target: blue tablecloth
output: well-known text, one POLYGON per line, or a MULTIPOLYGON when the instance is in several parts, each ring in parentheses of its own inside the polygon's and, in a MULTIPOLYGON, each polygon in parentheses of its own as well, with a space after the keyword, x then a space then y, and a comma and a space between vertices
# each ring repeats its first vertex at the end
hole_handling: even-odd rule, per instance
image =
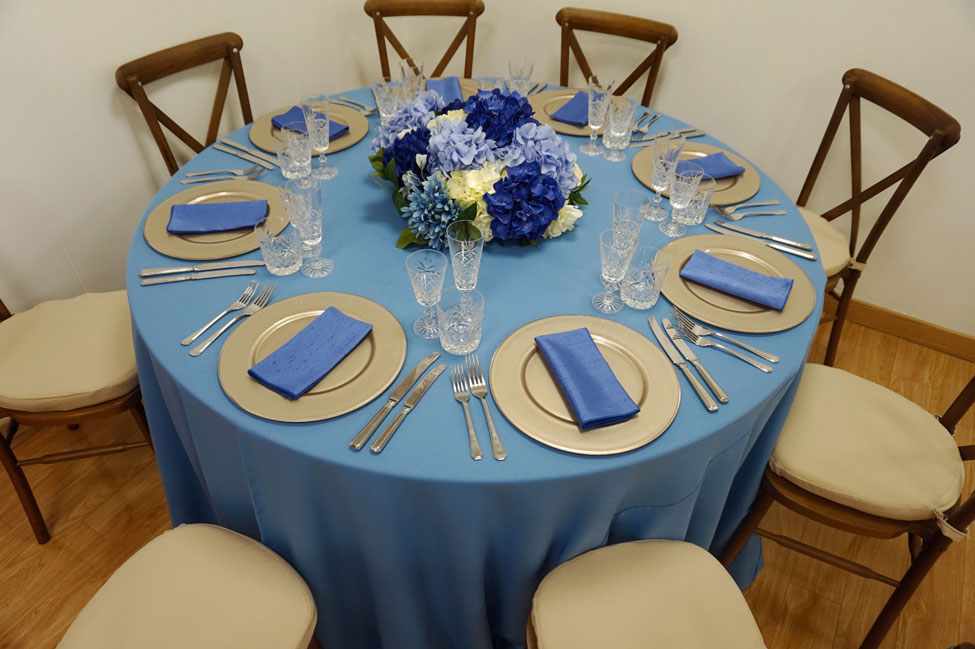
MULTIPOLYGON (((441 378, 380 455, 350 451, 348 444, 386 398, 333 420, 304 424, 275 423, 254 417, 235 406, 222 392, 217 376, 219 345, 195 359, 177 341, 239 296, 247 277, 139 287, 138 269, 176 263, 146 245, 139 222, 129 253, 127 278, 141 385, 173 523, 214 522, 258 539, 288 560, 310 585, 318 607, 318 638, 328 649, 401 648, 482 649, 521 646, 532 595, 542 577, 562 562, 604 544, 647 538, 685 539, 718 552, 747 510, 791 400, 819 317, 821 302, 807 320, 791 330, 764 336, 741 335, 783 358, 768 376, 716 350, 700 350, 700 357, 733 398, 715 414, 707 414, 681 376, 682 404, 670 429, 650 445, 622 455, 599 457, 572 455, 539 444, 512 427, 495 408, 494 417, 509 459, 471 461, 462 410, 441 378)), ((612 193, 623 188, 643 189, 626 163, 580 156, 579 165, 593 177, 584 214, 573 231, 535 247, 488 245, 477 286, 487 298, 480 357, 484 364, 507 335, 527 322, 555 314, 592 314, 591 295, 600 291, 598 233, 611 225, 612 193)), ((279 278, 275 299, 316 291, 355 292, 383 304, 399 319, 408 337, 407 369, 440 345, 414 336, 410 327, 422 310, 413 298, 403 260, 409 252, 394 248, 403 220, 393 211, 388 192, 372 183, 367 155, 370 137, 328 159, 341 173, 325 183, 325 254, 335 261, 335 271, 326 279, 279 278)), ((748 225, 810 242, 812 237, 788 197, 765 174, 756 200, 781 199, 788 216, 754 217, 748 225)), ((183 172, 245 164, 209 147, 162 187, 149 208, 186 187, 177 183, 183 172)), ((740 585, 750 584, 761 562, 754 542, 733 568, 740 585)), ((645 312, 627 309, 611 318, 649 335, 645 312)), ((796 258, 821 295, 825 280, 820 264, 796 258)), ((645 244, 662 245, 668 240, 649 222, 641 236, 645 244)), ((489 448, 483 415, 477 405, 471 411, 484 448, 489 448)), ((277 170, 265 172, 259 180, 276 185, 284 181, 277 170)), ((649 313, 667 317, 669 305, 663 297, 649 313)), ((664 116, 654 128, 677 128, 685 124, 664 116)), ((372 98, 362 90, 349 94, 366 103, 372 98)), ((246 128, 231 136, 248 144, 246 128)), ((586 140, 569 137, 573 150, 586 140)), ((261 268, 256 279, 269 279, 261 268)))

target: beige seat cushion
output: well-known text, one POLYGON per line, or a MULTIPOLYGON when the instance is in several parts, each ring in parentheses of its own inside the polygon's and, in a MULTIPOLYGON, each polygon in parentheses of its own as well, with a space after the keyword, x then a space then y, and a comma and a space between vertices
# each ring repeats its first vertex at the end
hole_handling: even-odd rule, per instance
POLYGON ((138 381, 132 338, 130 317, 126 291, 90 293, 69 299, 45 302, 0 323, 0 407, 33 412, 70 410, 100 403, 120 397, 136 388, 138 381))
POLYGON ((806 222, 820 251, 820 257, 827 277, 834 275, 846 267, 851 260, 849 249, 849 241, 845 235, 831 223, 815 213, 803 207, 798 207, 799 211, 806 222))
POLYGON ((281 557, 254 540, 215 525, 183 525, 156 537, 126 561, 84 607, 57 647, 64 649, 307 649, 318 614, 310 592, 304 581, 281 557))
POLYGON ((724 568, 706 551, 690 543, 665 540, 648 540, 611 545, 591 551, 561 565, 545 577, 535 594, 531 616, 539 649, 591 649, 597 647, 620 649, 658 647, 670 649, 696 649, 720 647, 724 649, 764 649, 763 639, 739 589, 724 568))
POLYGON ((964 471, 957 443, 932 415, 914 403, 883 387, 839 369, 807 363, 794 403, 769 462, 772 471, 806 490, 833 501, 867 513, 899 520, 919 520, 931 518, 935 510, 942 512, 956 503, 963 487, 964 471))

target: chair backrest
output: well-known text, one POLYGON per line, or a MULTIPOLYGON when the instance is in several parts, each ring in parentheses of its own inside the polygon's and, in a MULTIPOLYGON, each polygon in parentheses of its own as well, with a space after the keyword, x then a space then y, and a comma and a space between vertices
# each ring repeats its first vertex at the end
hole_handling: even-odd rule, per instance
POLYGON ((363 7, 366 14, 372 18, 374 23, 382 75, 391 76, 386 44, 387 39, 401 59, 413 61, 411 57, 386 23, 385 18, 405 16, 457 16, 466 19, 435 68, 427 74, 432 77, 440 77, 466 37, 466 46, 464 68, 464 76, 470 78, 472 74, 476 19, 484 12, 484 3, 480 0, 366 0, 363 7))
POLYGON ((850 69, 843 76, 843 87, 821 143, 796 203, 804 207, 809 199, 845 112, 849 112, 852 188, 852 197, 821 214, 825 219, 832 220, 848 212, 852 212, 850 243, 850 255, 863 265, 866 261, 887 225, 928 162, 957 143, 960 138, 960 124, 942 109, 916 94, 878 75, 862 69, 850 69), (861 97, 893 114, 924 133, 928 138, 917 156, 879 181, 864 189, 862 185, 862 163, 860 101, 861 97), (898 184, 857 253, 856 247, 860 223, 860 209, 862 204, 895 184, 898 184))
POLYGON ((243 44, 241 37, 235 33, 227 32, 192 41, 150 54, 124 64, 117 69, 115 76, 118 86, 136 101, 171 174, 175 173, 179 167, 160 125, 164 126, 194 151, 199 152, 216 140, 231 77, 233 74, 245 124, 253 121, 240 55, 243 44), (221 59, 223 60, 205 142, 201 143, 180 126, 147 97, 144 85, 178 72, 221 59))
POLYGON ((642 105, 649 106, 665 50, 677 41, 678 33, 674 26, 653 20, 609 12, 566 7, 559 10, 556 15, 556 21, 561 27, 560 85, 567 86, 569 73, 569 51, 571 50, 585 78, 589 79, 593 73, 574 32, 576 30, 596 32, 653 43, 655 48, 614 91, 614 95, 622 95, 646 72, 647 78, 641 101, 642 105))
POLYGON ((10 317, 12 314, 0 298, 0 322, 1 322, 10 317))
MULTIPOLYGON (((975 375, 965 387, 940 418, 940 423, 953 435, 955 427, 959 421, 975 403, 975 375)), ((973 493, 954 510, 950 512, 947 518, 949 523, 958 530, 966 530, 975 520, 975 490, 973 493)), ((963 459, 975 461, 975 445, 960 446, 960 452, 963 459)))

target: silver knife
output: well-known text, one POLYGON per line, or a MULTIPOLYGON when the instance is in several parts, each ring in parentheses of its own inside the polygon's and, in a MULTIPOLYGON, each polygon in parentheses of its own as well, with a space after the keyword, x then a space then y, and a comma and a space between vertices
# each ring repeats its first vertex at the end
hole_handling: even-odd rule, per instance
POLYGON ((280 166, 277 159, 262 151, 245 146, 227 137, 220 140, 222 144, 228 145, 272 165, 276 166, 280 166))
POLYGON ((195 280, 244 275, 252 275, 257 272, 252 269, 228 269, 226 270, 217 270, 185 274, 146 278, 141 280, 140 284, 144 286, 191 280, 195 280))
POLYGON ((661 323, 671 340, 686 360, 692 364, 704 380, 713 393, 721 403, 728 403, 730 399, 727 394, 704 367, 689 346, 685 343, 677 329, 667 318, 661 318, 661 323))
POLYGON ((750 229, 716 219, 714 223, 719 226, 744 234, 764 239, 806 250, 812 251, 813 247, 809 244, 770 234, 750 229))
POLYGON ((670 340, 659 324, 653 316, 649 316, 648 320, 652 331, 658 343, 673 364, 679 367, 707 410, 712 413, 718 411, 718 405, 697 378, 691 371, 670 340))
POLYGON ((264 260, 239 260, 237 261, 230 261, 206 263, 187 266, 154 268, 142 269, 139 273, 139 277, 148 277, 180 273, 200 272, 233 268, 240 268, 258 266, 265 266, 264 260))
MULTIPOLYGON (((794 248, 769 241, 758 241, 766 246, 776 250, 814 261, 818 258, 815 254, 794 248)), ((705 227, 717 233, 754 240, 753 238, 743 234, 729 230, 726 230, 712 223, 705 223, 705 227)))
POLYGON ((350 443, 350 448, 356 451, 361 450, 386 416, 434 361, 440 356, 439 352, 432 352, 413 367, 397 385, 390 394, 387 401, 350 443))
POLYGON ((216 143, 212 145, 214 149, 232 155, 249 162, 258 164, 269 170, 273 170, 274 166, 268 162, 249 153, 233 149, 220 143, 216 143))
POLYGON ((447 367, 446 363, 441 363, 431 370, 405 400, 403 407, 370 447, 372 453, 377 454, 381 452, 404 419, 417 404, 430 387, 447 367))

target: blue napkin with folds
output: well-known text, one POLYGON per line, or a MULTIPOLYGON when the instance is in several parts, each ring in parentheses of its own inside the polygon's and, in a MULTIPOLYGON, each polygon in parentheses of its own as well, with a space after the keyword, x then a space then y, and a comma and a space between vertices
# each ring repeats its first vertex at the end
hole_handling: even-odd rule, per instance
POLYGON ((166 229, 170 234, 185 234, 217 232, 248 228, 252 228, 269 213, 267 200, 252 200, 229 202, 189 204, 174 204, 171 209, 170 219, 166 229))
POLYGON ((578 126, 584 126, 588 124, 588 104, 589 100, 587 91, 580 90, 576 95, 572 97, 569 101, 552 114, 550 118, 566 123, 578 126))
POLYGON ((330 307, 278 349, 248 370, 248 374, 269 388, 292 400, 297 399, 323 378, 347 355, 360 343, 371 330, 373 325, 347 316, 335 307, 330 307))
POLYGON ((458 77, 453 76, 440 79, 430 79, 426 81, 426 89, 436 91, 442 98, 448 104, 455 100, 463 101, 464 99, 458 77))
POLYGON ((724 152, 719 152, 703 157, 680 161, 676 167, 676 173, 681 174, 686 168, 688 163, 692 163, 698 165, 703 169, 705 174, 716 180, 723 178, 739 175, 745 172, 745 168, 735 163, 724 152))
POLYGON ((680 276, 720 291, 779 311, 783 309, 793 285, 794 279, 769 276, 720 259, 696 249, 691 257, 680 271, 680 276))
POLYGON ((628 395, 597 348, 587 328, 538 336, 534 340, 546 363, 569 403, 576 421, 583 431, 624 421, 640 411, 639 407, 628 395))
MULTIPOLYGON (((296 123, 301 125, 296 127, 292 130, 303 133, 307 130, 305 124, 304 114, 299 106, 294 106, 285 113, 272 117, 271 121, 273 126, 279 129, 290 123, 296 123)), ((349 126, 331 119, 329 119, 329 139, 333 140, 348 132, 349 126)), ((316 112, 315 115, 324 119, 326 116, 316 112)))

